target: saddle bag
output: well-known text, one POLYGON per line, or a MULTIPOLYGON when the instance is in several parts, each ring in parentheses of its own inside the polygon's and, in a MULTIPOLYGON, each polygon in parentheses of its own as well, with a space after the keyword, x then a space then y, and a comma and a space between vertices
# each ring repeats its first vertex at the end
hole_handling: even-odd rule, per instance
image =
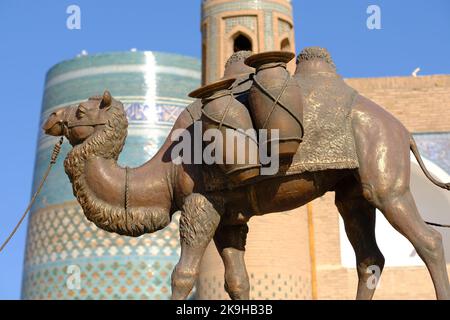
POLYGON ((260 171, 258 143, 257 145, 256 131, 254 130, 251 117, 245 105, 244 105, 235 98, 230 88, 236 79, 225 79, 200 88, 190 93, 190 97, 201 98, 203 104, 201 117, 203 134, 204 138, 207 130, 214 129, 219 133, 220 137, 215 137, 211 143, 204 145, 205 154, 209 154, 210 149, 215 149, 215 152, 220 152, 221 156, 215 155, 216 164, 234 183, 240 183, 259 175, 260 171), (210 148, 208 152, 205 148, 210 148))
POLYGON ((295 53, 278 51, 255 54, 247 58, 244 62, 249 66, 254 67, 256 71, 253 77, 253 84, 250 90, 249 97, 249 106, 256 129, 267 129, 267 141, 259 141, 260 147, 263 143, 267 143, 267 150, 270 151, 270 143, 278 139, 279 146, 279 153, 280 157, 294 156, 303 138, 303 113, 302 98, 299 86, 286 69, 286 64, 295 57, 295 53), (277 129, 279 134, 278 138, 273 136, 273 129, 277 129))

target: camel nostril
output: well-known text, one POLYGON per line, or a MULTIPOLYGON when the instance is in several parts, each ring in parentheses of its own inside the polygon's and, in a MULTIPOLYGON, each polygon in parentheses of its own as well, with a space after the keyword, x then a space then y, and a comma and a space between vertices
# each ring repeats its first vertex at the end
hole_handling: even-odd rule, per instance
POLYGON ((62 135, 63 133, 63 120, 59 118, 56 114, 57 113, 52 113, 44 124, 43 124, 42 128, 46 134, 56 136, 62 135))
POLYGON ((64 107, 58 109, 51 112, 47 119, 42 126, 42 128, 46 134, 57 136, 63 135, 64 131, 64 123, 66 115, 66 111, 67 109, 68 108, 64 107))

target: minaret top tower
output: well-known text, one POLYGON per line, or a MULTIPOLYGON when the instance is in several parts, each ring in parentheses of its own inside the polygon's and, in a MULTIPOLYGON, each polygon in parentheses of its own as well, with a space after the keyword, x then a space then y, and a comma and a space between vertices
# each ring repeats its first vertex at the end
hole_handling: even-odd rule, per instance
POLYGON ((202 7, 201 29, 202 35, 202 62, 203 84, 209 83, 222 77, 226 60, 233 52, 241 50, 250 50, 256 53, 275 50, 295 51, 294 29, 291 0, 202 0, 202 7))

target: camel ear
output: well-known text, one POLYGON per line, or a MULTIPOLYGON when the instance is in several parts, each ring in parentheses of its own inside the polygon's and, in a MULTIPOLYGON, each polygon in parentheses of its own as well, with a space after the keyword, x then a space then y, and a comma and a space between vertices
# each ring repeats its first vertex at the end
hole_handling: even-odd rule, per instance
POLYGON ((112 98, 110 92, 107 90, 103 93, 102 100, 100 104, 100 109, 102 109, 106 108, 110 106, 112 102, 112 98))

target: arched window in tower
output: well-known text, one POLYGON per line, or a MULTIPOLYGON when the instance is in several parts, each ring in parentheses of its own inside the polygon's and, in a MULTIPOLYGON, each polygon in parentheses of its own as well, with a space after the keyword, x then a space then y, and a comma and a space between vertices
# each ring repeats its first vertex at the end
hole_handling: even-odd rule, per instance
POLYGON ((281 41, 280 50, 283 51, 290 51, 288 52, 292 51, 291 48, 290 42, 288 38, 285 38, 285 39, 281 41))
POLYGON ((252 51, 252 43, 250 39, 244 35, 242 34, 238 34, 234 39, 233 48, 233 52, 235 52, 243 50, 248 51, 252 51))

